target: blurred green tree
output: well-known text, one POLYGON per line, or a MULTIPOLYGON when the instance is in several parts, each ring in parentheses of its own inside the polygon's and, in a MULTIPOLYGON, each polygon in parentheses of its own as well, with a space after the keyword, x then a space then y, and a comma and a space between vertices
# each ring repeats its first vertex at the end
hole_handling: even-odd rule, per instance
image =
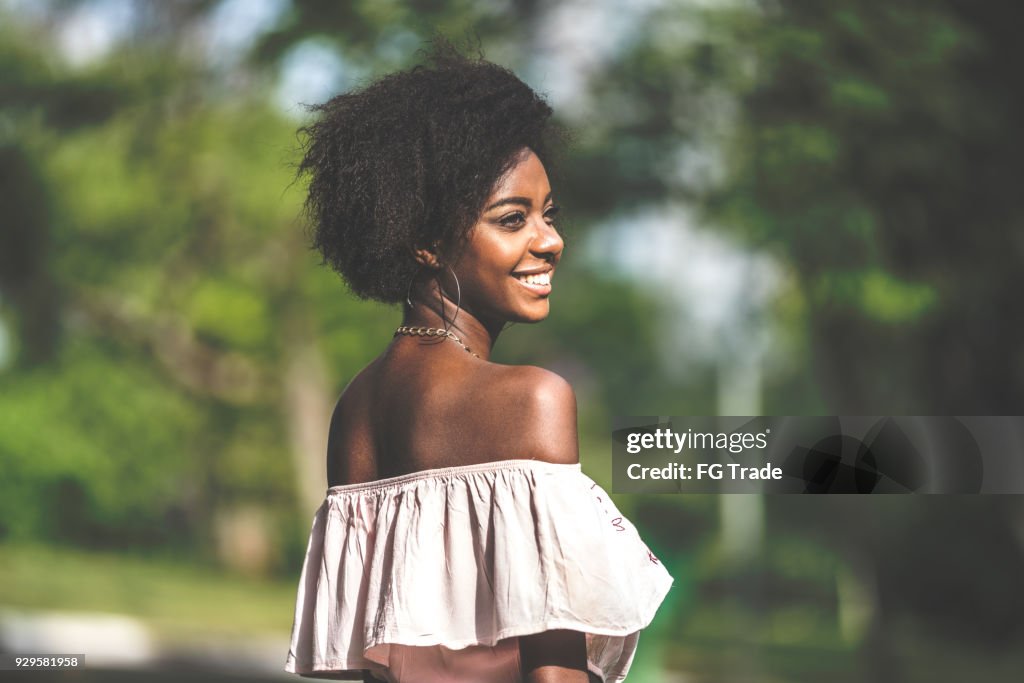
POLYGON ((1023 138, 1015 130, 1023 105, 1013 90, 994 85, 1012 76, 1021 43, 1005 29, 1020 17, 1014 4, 953 2, 874 6, 857 3, 780 3, 787 18, 754 37, 761 73, 743 104, 750 125, 733 184, 713 201, 714 208, 757 240, 782 250, 797 271, 807 295, 814 360, 830 405, 843 413, 1001 414, 1022 402, 1024 314, 1015 304, 1023 217, 1012 190, 1023 138))

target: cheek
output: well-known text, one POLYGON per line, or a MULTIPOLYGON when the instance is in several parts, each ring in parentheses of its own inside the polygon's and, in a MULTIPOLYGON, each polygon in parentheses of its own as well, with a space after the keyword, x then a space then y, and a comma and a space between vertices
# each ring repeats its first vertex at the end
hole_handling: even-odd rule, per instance
POLYGON ((508 236, 486 235, 475 239, 466 255, 469 269, 479 276, 486 278, 493 278, 497 276, 509 276, 519 262, 522 251, 517 241, 508 236))

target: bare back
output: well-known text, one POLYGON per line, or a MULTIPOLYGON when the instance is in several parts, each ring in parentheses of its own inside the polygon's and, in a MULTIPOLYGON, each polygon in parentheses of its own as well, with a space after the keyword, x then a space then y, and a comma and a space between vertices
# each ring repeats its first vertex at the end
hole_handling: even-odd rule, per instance
POLYGON ((424 470, 512 459, 538 459, 555 462, 578 462, 575 398, 569 385, 556 374, 534 367, 501 365, 470 357, 459 347, 452 345, 422 347, 415 343, 393 344, 354 379, 339 399, 332 418, 328 447, 327 466, 329 486, 358 483, 424 470))

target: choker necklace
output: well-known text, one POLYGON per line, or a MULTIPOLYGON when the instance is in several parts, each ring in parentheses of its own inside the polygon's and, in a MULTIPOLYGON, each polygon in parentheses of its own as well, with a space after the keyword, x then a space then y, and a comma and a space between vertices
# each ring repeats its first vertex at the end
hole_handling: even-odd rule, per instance
POLYGON ((469 353, 479 359, 479 355, 473 352, 453 333, 440 328, 424 327, 399 326, 396 330, 393 336, 403 335, 408 336, 439 337, 446 337, 457 343, 469 353))

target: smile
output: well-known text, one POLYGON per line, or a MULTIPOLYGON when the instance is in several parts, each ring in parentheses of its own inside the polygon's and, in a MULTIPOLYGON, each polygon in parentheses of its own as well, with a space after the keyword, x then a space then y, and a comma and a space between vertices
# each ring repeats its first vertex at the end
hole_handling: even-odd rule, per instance
POLYGON ((545 295, 551 293, 551 271, 540 273, 517 275, 512 276, 522 285, 532 292, 541 295, 545 295))

